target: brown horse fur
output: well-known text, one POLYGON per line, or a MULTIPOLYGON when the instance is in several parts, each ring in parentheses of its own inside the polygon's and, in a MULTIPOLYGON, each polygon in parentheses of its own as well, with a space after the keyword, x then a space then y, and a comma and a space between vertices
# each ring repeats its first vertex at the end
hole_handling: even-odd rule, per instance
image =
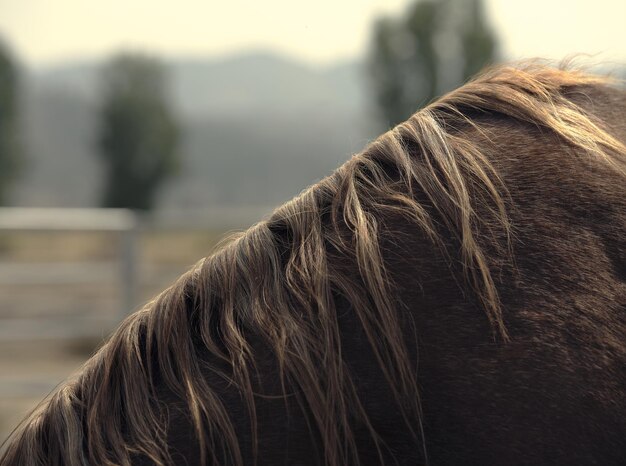
POLYGON ((603 78, 529 63, 491 69, 384 134, 334 172, 187 272, 171 287, 126 320, 72 380, 65 383, 19 427, 7 447, 0 465, 261 464, 457 464, 461 465, 570 464, 618 465, 626 463, 626 235, 626 96, 603 78))

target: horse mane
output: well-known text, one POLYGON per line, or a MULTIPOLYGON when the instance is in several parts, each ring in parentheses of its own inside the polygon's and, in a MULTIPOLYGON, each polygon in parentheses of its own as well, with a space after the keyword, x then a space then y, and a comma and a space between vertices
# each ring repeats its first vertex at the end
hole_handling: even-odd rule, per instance
POLYGON ((493 68, 414 114, 406 121, 382 135, 345 164, 196 265, 162 293, 126 319, 82 369, 39 406, 14 433, 0 461, 0 465, 129 465, 139 456, 161 466, 174 463, 168 445, 170 411, 164 398, 176 399, 191 422, 203 464, 224 463, 240 465, 244 462, 237 433, 222 392, 235 392, 247 409, 253 451, 257 446, 256 406, 264 396, 259 385, 260 360, 270 353, 284 397, 295 396, 309 414, 327 465, 359 463, 353 423, 365 426, 381 457, 384 446, 362 403, 354 377, 344 358, 338 312, 355 314, 408 428, 419 442, 423 434, 420 426, 421 410, 416 370, 407 341, 410 325, 400 317, 392 279, 381 245, 392 218, 401 218, 451 261, 459 260, 463 271, 459 281, 479 302, 493 331, 491 337, 505 345, 509 337, 490 260, 493 250, 512 261, 511 235, 515 235, 507 213, 515 207, 495 161, 486 155, 485 146, 493 146, 499 120, 521 122, 553 135, 562 143, 577 149, 572 157, 590 157, 626 176, 623 144, 609 134, 600 120, 570 100, 571 90, 608 86, 608 78, 548 67, 535 62, 493 68), (490 235, 494 249, 485 250, 477 235, 490 235), (449 248, 451 238, 458 249, 449 248))

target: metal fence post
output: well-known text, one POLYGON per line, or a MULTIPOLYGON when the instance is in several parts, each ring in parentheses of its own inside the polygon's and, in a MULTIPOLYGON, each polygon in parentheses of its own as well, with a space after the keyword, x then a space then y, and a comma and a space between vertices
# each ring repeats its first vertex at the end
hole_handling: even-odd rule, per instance
POLYGON ((123 319, 133 312, 138 303, 137 299, 138 279, 137 281, 138 252, 137 247, 138 243, 137 239, 139 232, 139 218, 134 212, 128 217, 132 218, 128 227, 120 232, 121 238, 121 289, 123 290, 122 309, 120 313, 120 318, 123 319))

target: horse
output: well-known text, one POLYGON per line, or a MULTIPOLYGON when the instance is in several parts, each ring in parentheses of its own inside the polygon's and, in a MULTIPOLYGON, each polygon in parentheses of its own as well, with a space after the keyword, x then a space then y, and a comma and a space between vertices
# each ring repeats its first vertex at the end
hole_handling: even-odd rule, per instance
POLYGON ((626 114, 626 93, 607 78, 535 61, 496 66, 422 109, 376 139, 332 173, 199 262, 163 292, 125 320, 73 378, 65 382, 20 425, 7 444, 0 465, 350 465, 539 465, 574 464, 623 465, 626 461, 626 114))

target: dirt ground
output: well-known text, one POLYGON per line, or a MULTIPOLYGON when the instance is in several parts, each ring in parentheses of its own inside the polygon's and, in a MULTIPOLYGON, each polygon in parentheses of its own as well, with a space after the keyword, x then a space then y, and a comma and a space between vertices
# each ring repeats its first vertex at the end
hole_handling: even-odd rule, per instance
MULTIPOLYGON (((0 235, 0 444, 7 437, 20 420, 60 383, 80 367, 129 310, 123 309, 122 288, 120 283, 119 248, 118 238, 114 234, 94 233, 30 233, 0 235)), ((144 232, 138 237, 138 305, 160 292, 199 259, 211 253, 220 238, 224 236, 223 232, 144 232)))

